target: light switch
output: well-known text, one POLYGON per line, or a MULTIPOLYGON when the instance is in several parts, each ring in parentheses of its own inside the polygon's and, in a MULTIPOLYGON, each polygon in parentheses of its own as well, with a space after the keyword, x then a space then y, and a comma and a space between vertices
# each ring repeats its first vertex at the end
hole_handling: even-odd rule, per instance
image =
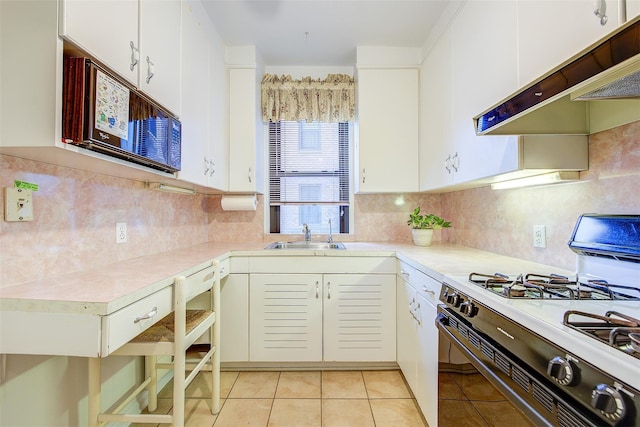
POLYGON ((5 221, 9 222, 26 221, 33 221, 33 212, 32 191, 28 189, 9 187, 5 187, 5 221))

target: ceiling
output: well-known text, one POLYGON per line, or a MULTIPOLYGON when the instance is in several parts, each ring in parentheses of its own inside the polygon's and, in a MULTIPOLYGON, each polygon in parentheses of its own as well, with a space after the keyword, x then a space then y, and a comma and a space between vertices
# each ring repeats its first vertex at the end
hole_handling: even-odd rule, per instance
POLYGON ((266 66, 354 66, 356 62, 356 46, 422 47, 430 32, 450 0, 203 0, 204 5, 225 45, 231 46, 254 45, 266 66))

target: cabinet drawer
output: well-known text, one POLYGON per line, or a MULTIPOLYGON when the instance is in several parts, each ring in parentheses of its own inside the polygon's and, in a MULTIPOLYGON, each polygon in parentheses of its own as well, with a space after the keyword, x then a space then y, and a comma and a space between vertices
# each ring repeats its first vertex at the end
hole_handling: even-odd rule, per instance
POLYGON ((102 317, 102 347, 101 356, 105 357, 161 319, 172 311, 172 299, 173 286, 169 286, 145 298, 135 302, 110 315, 102 317), (149 315, 148 319, 135 320, 149 315))
POLYGON ((438 298, 441 286, 440 282, 414 267, 404 262, 400 262, 399 265, 400 275, 402 279, 416 290, 418 294, 424 297, 428 301, 435 305, 438 303, 438 298))
POLYGON ((227 276, 230 272, 230 262, 229 258, 224 258, 226 259, 220 260, 219 265, 220 278, 221 280, 227 276))

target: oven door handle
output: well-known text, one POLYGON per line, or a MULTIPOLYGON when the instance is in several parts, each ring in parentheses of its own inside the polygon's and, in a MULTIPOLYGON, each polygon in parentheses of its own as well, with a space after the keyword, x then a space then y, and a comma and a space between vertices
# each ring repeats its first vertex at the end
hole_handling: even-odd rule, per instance
POLYGON ((446 306, 440 304, 438 313, 435 320, 436 325, 445 338, 449 340, 454 345, 467 357, 472 365, 492 384, 501 392, 506 396, 538 426, 554 426, 549 421, 542 417, 540 413, 513 390, 490 366, 479 358, 469 349, 448 329, 449 325, 449 318, 439 310, 445 310, 446 306))

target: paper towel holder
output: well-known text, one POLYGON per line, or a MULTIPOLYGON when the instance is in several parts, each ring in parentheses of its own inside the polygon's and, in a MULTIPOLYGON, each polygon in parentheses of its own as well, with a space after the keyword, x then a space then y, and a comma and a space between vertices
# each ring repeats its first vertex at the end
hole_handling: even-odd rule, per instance
POLYGON ((256 194, 227 194, 222 196, 221 201, 221 206, 224 211, 255 211, 257 208, 258 202, 256 194))

